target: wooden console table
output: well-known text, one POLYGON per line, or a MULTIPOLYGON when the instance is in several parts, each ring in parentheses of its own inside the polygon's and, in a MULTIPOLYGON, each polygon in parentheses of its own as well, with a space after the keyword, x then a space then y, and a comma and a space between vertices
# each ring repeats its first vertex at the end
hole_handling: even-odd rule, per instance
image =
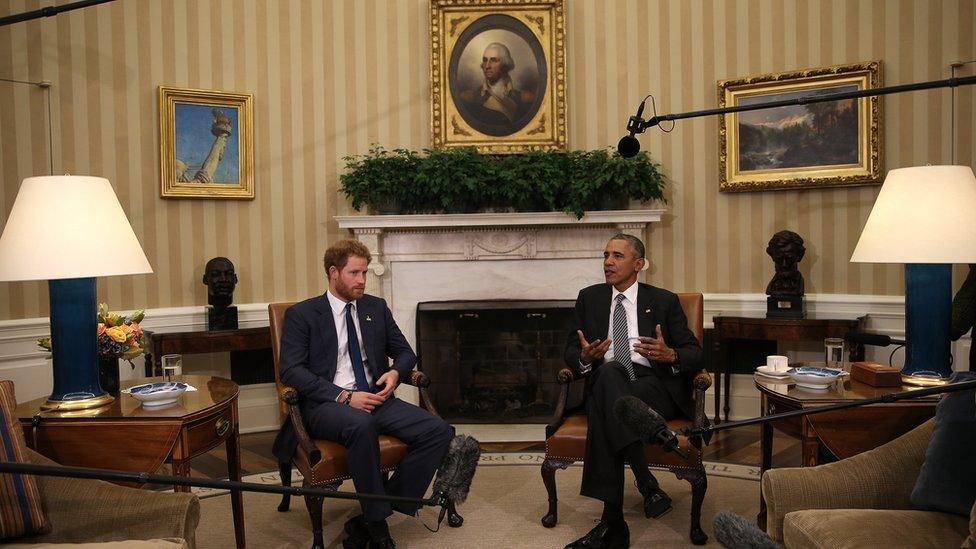
MULTIPOLYGON (((789 341, 822 341, 830 336, 842 338, 849 332, 859 331, 864 317, 850 319, 820 318, 815 315, 802 319, 765 318, 765 316, 731 316, 715 315, 713 319, 714 328, 713 333, 716 381, 714 385, 714 422, 719 423, 723 417, 726 422, 729 416, 732 361, 732 347, 730 343, 732 339, 789 341), (724 378, 724 406, 721 408, 724 378)), ((851 345, 850 350, 850 361, 863 360, 864 353, 863 345, 851 345)))
POLYGON ((177 353, 182 354, 212 353, 270 348, 270 327, 260 327, 210 331, 204 330, 173 332, 147 332, 150 342, 148 355, 146 359, 146 376, 161 375, 161 357, 165 354, 177 353))
MULTIPOLYGON (((802 466, 818 466, 821 445, 840 460, 877 447, 898 437, 933 417, 941 395, 933 395, 916 399, 908 399, 778 420, 762 424, 761 447, 761 475, 771 467, 773 428, 777 429, 801 440, 802 466)), ((908 386, 878 388, 854 381, 848 375, 824 390, 813 390, 798 387, 789 380, 778 380, 755 373, 755 385, 761 395, 761 412, 763 416, 797 410, 868 399, 920 388, 908 386)), ((765 501, 760 497, 760 526, 765 527, 765 501)), ((843 368, 849 372, 851 366, 847 363, 843 368)), ((822 362, 808 364, 823 366, 822 362)))
MULTIPOLYGON (((24 429, 27 441, 33 449, 63 465, 153 473, 165 462, 172 463, 174 475, 190 477, 189 460, 225 442, 229 479, 241 481, 238 402, 238 386, 232 381, 219 377, 188 375, 175 377, 195 387, 197 391, 186 391, 175 404, 158 407, 145 407, 133 397, 123 394, 110 404, 96 409, 66 412, 41 411, 40 406, 46 401, 45 397, 19 404, 16 413, 24 429)), ((231 491, 231 499, 237 547, 244 547, 245 543, 242 497, 240 491, 231 491)), ((121 387, 125 388, 161 378, 124 381, 121 387)), ((190 491, 189 486, 175 486, 176 491, 190 491)))

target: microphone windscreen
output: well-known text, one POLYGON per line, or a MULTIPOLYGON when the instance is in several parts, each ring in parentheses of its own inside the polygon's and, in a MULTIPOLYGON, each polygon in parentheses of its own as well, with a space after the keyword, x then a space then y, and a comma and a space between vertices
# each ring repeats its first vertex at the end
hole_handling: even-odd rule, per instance
POLYGON ((732 549, 779 549, 779 545, 753 523, 747 519, 731 512, 724 511, 717 514, 714 519, 714 533, 716 541, 724 547, 732 549))
POLYGON ((665 420, 655 411, 645 403, 635 396, 625 396, 617 399, 613 407, 613 413, 617 420, 637 433, 642 440, 649 441, 654 440, 659 432, 667 427, 665 420))
POLYGON ((437 471, 433 487, 433 492, 442 494, 449 500, 457 504, 463 503, 466 499, 479 461, 481 452, 479 442, 471 436, 459 435, 452 439, 447 453, 437 471))
POLYGON ((618 143, 617 150, 621 157, 628 158, 635 156, 640 150, 640 144, 637 138, 632 135, 628 135, 623 137, 622 137, 618 143))

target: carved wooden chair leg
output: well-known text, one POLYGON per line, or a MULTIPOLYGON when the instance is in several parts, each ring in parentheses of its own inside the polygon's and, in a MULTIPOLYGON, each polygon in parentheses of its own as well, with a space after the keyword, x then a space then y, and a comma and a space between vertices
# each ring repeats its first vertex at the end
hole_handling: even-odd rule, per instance
POLYGON ((701 527, 701 509, 707 488, 707 476, 703 466, 697 470, 676 473, 677 478, 688 480, 691 485, 692 491, 692 500, 689 537, 693 544, 698 545, 703 545, 708 541, 708 537, 701 527))
MULTIPOLYGON (((313 539, 312 549, 324 549, 322 518, 324 496, 305 496, 306 506, 308 510, 312 527, 313 539)), ((336 490, 339 486, 338 482, 333 484, 325 485, 319 487, 328 490, 336 490)), ((304 480, 302 486, 309 487, 307 480, 304 480)))
POLYGON ((541 475, 548 494, 548 512, 541 520, 543 526, 547 528, 552 528, 558 523, 558 505, 557 492, 555 482, 555 469, 565 469, 574 461, 570 461, 547 458, 543 463, 541 467, 541 475))
MULTIPOLYGON (((279 462, 279 472, 282 486, 287 487, 291 487, 292 473, 292 469, 291 462, 279 462)), ((280 512, 288 512, 290 505, 290 494, 283 494, 282 499, 277 509, 280 512)))
POLYGON ((448 505, 447 522, 450 527, 456 528, 461 527, 465 519, 457 513, 455 505, 452 501, 448 501, 448 505))

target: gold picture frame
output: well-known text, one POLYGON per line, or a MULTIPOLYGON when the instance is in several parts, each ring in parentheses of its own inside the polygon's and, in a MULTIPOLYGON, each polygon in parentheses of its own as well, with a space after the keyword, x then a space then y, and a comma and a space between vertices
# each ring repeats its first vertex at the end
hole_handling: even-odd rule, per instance
MULTIPOLYGON (((719 138, 720 164, 720 192, 733 192, 879 184, 883 176, 881 105, 879 96, 860 98, 755 110, 723 115, 720 120, 719 138)), ((882 86, 880 61, 865 62, 718 81, 718 99, 720 108, 807 97, 814 94, 837 93, 874 88, 882 86)))
POLYGON ((158 86, 159 114, 161 193, 162 198, 247 199, 254 199, 253 140, 253 98, 251 94, 158 86))
POLYGON ((564 0, 430 0, 432 109, 432 143, 434 148, 473 146, 483 153, 517 153, 536 150, 566 150, 566 116, 564 0))

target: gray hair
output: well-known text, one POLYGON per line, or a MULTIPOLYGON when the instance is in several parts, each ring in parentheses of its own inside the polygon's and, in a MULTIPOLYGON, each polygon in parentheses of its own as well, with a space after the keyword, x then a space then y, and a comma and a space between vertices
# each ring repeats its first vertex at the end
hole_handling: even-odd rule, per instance
POLYGON ((515 69, 515 64, 508 48, 503 44, 497 42, 493 42, 486 47, 485 52, 486 52, 490 49, 494 49, 500 53, 499 57, 507 72, 515 69))
POLYGON ((632 235, 623 233, 617 233, 610 238, 610 240, 623 240, 629 243, 637 254, 639 258, 645 258, 645 247, 642 241, 638 238, 632 235))

